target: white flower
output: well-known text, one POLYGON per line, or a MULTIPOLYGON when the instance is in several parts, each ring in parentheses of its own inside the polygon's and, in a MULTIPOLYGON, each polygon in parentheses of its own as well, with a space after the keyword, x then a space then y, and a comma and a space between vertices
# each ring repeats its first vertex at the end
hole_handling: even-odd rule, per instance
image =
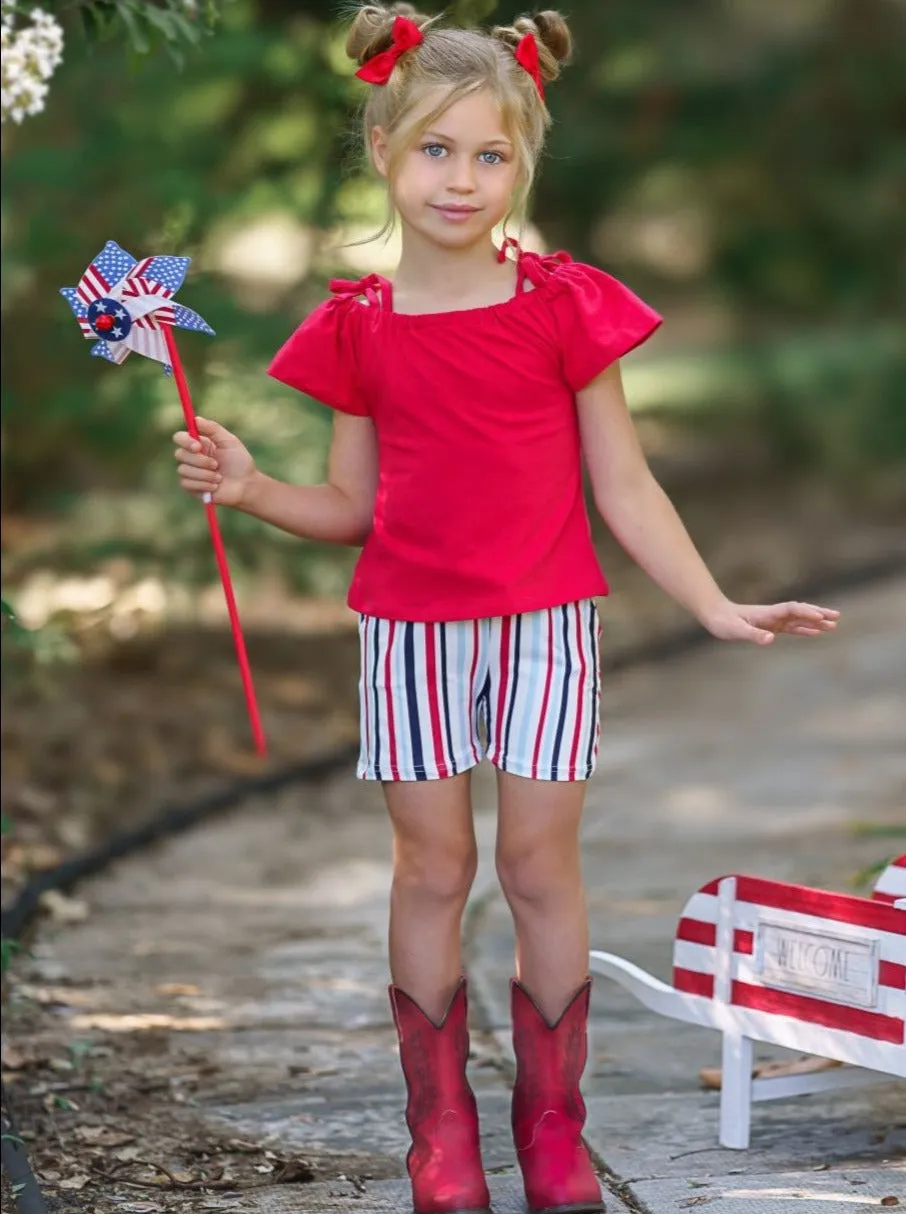
POLYGON ((30 23, 17 29, 15 0, 0 0, 0 86, 0 123, 9 120, 20 124, 25 117, 39 113, 44 107, 50 79, 62 60, 63 42, 63 31, 55 19, 40 9, 33 9, 29 16, 30 23))

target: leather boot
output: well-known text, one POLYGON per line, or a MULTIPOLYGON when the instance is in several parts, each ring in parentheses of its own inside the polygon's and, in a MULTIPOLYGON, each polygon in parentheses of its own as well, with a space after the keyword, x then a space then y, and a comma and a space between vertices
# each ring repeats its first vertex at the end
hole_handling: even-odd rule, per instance
POLYGON ((413 1140, 406 1163, 412 1184, 414 1214, 489 1214, 490 1198, 481 1160, 476 1100, 465 1075, 469 1046, 467 1019, 467 985, 463 978, 440 1024, 435 1024, 405 992, 391 984, 389 991, 394 1021, 399 1037, 401 1062, 408 1093, 406 1120, 413 1140))
POLYGON ((513 1132, 530 1214, 587 1214, 604 1210, 601 1188, 581 1136, 587 1114, 579 1084, 587 1060, 587 1028, 591 983, 590 979, 584 983, 555 1024, 549 1024, 523 986, 514 979, 511 985, 513 1030, 517 1068, 512 1107, 513 1132))

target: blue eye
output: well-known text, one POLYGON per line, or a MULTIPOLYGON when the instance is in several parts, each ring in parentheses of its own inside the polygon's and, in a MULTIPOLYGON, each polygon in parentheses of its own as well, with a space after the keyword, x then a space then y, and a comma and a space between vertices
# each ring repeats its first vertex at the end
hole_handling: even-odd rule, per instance
POLYGON ((480 157, 484 163, 491 165, 495 165, 503 163, 503 158, 500 153, 492 151, 488 151, 480 154, 480 157))
POLYGON ((422 151, 430 158, 438 159, 446 154, 446 148, 442 145, 434 143, 422 146, 422 151))

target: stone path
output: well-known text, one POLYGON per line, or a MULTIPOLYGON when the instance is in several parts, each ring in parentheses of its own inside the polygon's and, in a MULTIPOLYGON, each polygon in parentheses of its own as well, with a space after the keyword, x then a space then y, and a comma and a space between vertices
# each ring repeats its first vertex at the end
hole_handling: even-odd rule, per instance
MULTIPOLYGON (((295 790, 243 810, 127 863, 80 892, 92 910, 85 922, 43 933, 27 979, 62 983, 76 996, 64 1012, 72 1040, 148 1028, 151 1016, 168 1017, 154 1037, 159 1056, 190 1045, 209 1060, 204 1083, 191 1092, 192 1113, 217 1130, 338 1161, 336 1172, 384 1179, 273 1186, 252 1192, 212 1194, 177 1208, 265 1213, 406 1210, 401 1082, 386 997, 385 932, 390 850, 379 790, 343 777, 314 792, 295 790)), ((781 641, 769 651, 715 646, 685 659, 607 681, 600 768, 592 786, 583 830, 593 946, 617 952, 668 979, 676 918, 688 894, 713 877, 734 869, 840 889, 892 844, 855 830, 906 822, 906 580, 843 599, 844 621, 838 636, 813 643, 781 641)), ((717 1034, 663 1020, 644 1011, 616 986, 598 979, 593 1002, 592 1053, 586 1084, 589 1142, 605 1169, 612 1208, 668 1214, 718 1202, 727 1214, 787 1214, 792 1202, 815 1201, 822 1214, 845 1214, 906 1200, 906 1084, 894 1084, 756 1106, 749 1152, 717 1148, 717 1097, 698 1088, 699 1067, 720 1062, 717 1034)), ((512 950, 512 929, 492 872, 494 821, 492 772, 480 768, 474 783, 481 866, 469 916, 469 967, 477 998, 473 1074, 483 1117, 485 1154, 498 1214, 523 1210, 508 1128, 509 1039, 506 1002, 512 950)))

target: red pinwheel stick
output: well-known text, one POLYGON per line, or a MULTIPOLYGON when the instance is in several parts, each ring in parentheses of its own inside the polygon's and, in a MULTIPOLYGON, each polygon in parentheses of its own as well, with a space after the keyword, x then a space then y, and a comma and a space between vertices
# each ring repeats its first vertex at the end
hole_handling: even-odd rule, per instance
MULTIPOLYGON (((213 546, 225 597, 250 720, 256 749, 259 754, 264 755, 267 749, 254 689, 253 681, 227 560, 214 503, 205 495, 205 508, 213 546)), ((191 397, 171 325, 161 325, 163 332, 188 431, 194 439, 200 439, 191 397)))

